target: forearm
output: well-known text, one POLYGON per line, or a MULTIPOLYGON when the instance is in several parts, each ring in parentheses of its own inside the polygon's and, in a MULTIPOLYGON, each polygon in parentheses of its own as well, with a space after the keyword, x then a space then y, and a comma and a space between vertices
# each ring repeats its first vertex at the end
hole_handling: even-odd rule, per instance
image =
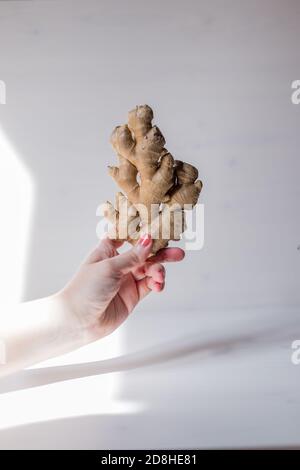
MULTIPOLYGON (((116 248, 119 244, 108 238, 104 239, 91 253, 70 282, 56 295, 5 309, 0 310, 0 377, 12 373, 53 357, 69 352, 89 343, 97 340, 111 333, 123 323, 136 305, 141 300, 152 290, 159 291, 163 289, 165 276, 163 266, 156 261, 145 263, 151 253, 152 243, 150 235, 143 235, 136 246, 127 252, 118 255, 116 248)), ((175 261, 184 258, 181 253, 173 249, 162 251, 160 258, 167 261, 175 261)))
POLYGON ((10 307, 5 311, 5 315, 0 315, 0 343, 1 347, 0 366, 0 377, 11 373, 42 361, 73 350, 85 344, 84 332, 78 323, 75 321, 69 308, 61 295, 55 295, 46 298, 37 300, 32 302, 24 303, 14 307, 10 307))

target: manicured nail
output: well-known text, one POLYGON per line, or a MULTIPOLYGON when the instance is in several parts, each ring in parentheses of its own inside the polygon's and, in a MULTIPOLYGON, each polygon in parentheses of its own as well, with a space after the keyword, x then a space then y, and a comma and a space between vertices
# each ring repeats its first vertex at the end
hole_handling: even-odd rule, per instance
POLYGON ((140 238, 138 244, 140 246, 144 248, 150 245, 151 243, 151 238, 150 234, 143 234, 140 238))

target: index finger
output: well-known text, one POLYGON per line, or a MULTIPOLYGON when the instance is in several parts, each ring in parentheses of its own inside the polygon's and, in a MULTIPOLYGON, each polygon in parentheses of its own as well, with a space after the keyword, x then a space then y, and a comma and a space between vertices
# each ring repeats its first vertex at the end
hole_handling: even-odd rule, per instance
POLYGON ((171 248, 164 248, 160 250, 154 255, 148 258, 146 262, 177 262, 182 260, 185 256, 185 251, 180 248, 173 247, 171 248))

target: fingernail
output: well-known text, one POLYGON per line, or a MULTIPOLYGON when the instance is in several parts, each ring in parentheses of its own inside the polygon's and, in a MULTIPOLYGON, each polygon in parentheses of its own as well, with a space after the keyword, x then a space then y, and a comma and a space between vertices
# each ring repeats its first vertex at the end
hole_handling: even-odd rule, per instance
POLYGON ((151 243, 151 238, 150 234, 143 234, 140 238, 138 242, 138 245, 144 248, 150 245, 151 243))

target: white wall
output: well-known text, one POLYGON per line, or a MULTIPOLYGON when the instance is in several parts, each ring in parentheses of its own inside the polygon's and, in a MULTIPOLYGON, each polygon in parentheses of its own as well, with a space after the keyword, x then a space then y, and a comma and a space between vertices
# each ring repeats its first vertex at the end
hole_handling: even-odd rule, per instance
POLYGON ((1 17, 0 41, 1 55, 0 76, 7 84, 7 104, 0 108, 1 125, 33 176, 37 190, 27 273, 25 299, 47 294, 63 285, 84 254, 95 241, 96 209, 99 202, 113 197, 116 188, 106 173, 106 168, 115 158, 108 141, 112 128, 125 120, 127 111, 136 104, 147 102, 153 106, 158 123, 166 136, 168 147, 175 155, 199 166, 204 185, 202 200, 206 205, 205 247, 202 252, 190 253, 183 265, 170 268, 168 291, 162 297, 145 302, 144 309, 193 309, 198 307, 269 304, 299 304, 298 280, 300 267, 298 202, 299 198, 299 158, 298 154, 300 107, 291 104, 291 82, 299 77, 299 53, 298 49, 300 5, 298 1, 193 1, 137 2, 75 1, 56 2, 3 2, 0 7, 1 17))
MULTIPOLYGON (((48 1, 0 2, 0 77, 7 85, 7 105, 0 105, 0 123, 5 136, 14 146, 17 155, 31 173, 35 188, 35 194, 23 298, 28 299, 46 295, 62 287, 96 239, 96 208, 101 201, 113 198, 116 188, 106 173, 106 166, 116 160, 109 143, 109 136, 114 126, 124 122, 128 110, 137 104, 149 103, 154 109, 157 123, 165 135, 168 147, 175 157, 198 165, 204 186, 201 199, 205 206, 205 246, 201 252, 189 252, 183 264, 168 267, 167 289, 163 295, 149 297, 138 309, 139 313, 165 312, 170 314, 193 310, 199 316, 195 323, 201 330, 203 310, 239 308, 271 308, 300 307, 300 273, 299 170, 299 135, 300 107, 291 103, 291 82, 299 77, 299 46, 300 3, 296 0, 213 0, 121 1, 63 0, 58 2, 48 1)), ((123 351, 142 344, 147 332, 143 322, 132 317, 123 331, 123 351)))

